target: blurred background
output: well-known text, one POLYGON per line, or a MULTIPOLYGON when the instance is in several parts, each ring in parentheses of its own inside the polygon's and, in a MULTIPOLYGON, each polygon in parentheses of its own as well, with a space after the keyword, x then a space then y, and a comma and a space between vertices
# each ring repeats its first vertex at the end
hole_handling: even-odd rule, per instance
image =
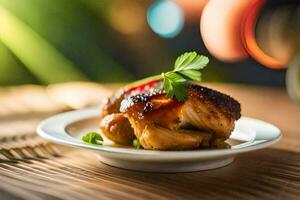
POLYGON ((187 51, 196 51, 209 57, 211 61, 209 66, 204 70, 203 81, 228 82, 284 87, 286 69, 298 53, 300 32, 300 0, 242 0, 116 0, 28 0, 24 1, 16 0, 0 0, 0 85, 39 84, 46 84, 71 81, 122 82, 130 81, 159 73, 171 69, 177 56, 187 51))

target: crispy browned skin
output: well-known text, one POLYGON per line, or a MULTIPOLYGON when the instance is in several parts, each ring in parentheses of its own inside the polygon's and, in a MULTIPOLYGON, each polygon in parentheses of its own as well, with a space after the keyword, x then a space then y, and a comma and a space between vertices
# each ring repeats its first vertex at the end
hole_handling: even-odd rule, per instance
POLYGON ((215 137, 220 138, 227 139, 230 135, 234 128, 234 122, 241 117, 241 113, 240 115, 241 110, 240 105, 237 101, 229 96, 208 88, 193 84, 189 88, 189 96, 183 107, 182 107, 180 119, 181 122, 180 127, 182 128, 191 126, 200 129, 213 133, 215 137))
POLYGON ((128 120, 123 114, 119 113, 116 113, 105 116, 100 122, 100 127, 106 137, 115 142, 118 144, 129 145, 131 145, 134 138, 134 133, 132 128, 128 120))
POLYGON ((167 99, 165 95, 158 94, 145 104, 134 103, 130 108, 134 110, 132 113, 129 108, 126 113, 126 117, 127 117, 134 130, 135 135, 139 140, 140 144, 146 149, 167 150, 178 150, 193 149, 201 147, 206 147, 210 146, 212 135, 206 132, 199 130, 191 130, 179 129, 180 118, 177 115, 178 109, 182 108, 182 103, 179 103, 171 99, 167 99))
POLYGON ((101 120, 100 127, 105 135, 114 142, 121 144, 131 144, 133 139, 137 136, 142 146, 146 149, 173 150, 180 149, 193 149, 201 147, 214 146, 223 146, 226 139, 227 139, 234 128, 234 123, 240 116, 240 104, 235 100, 227 95, 221 93, 211 89, 194 84, 190 84, 189 89, 189 95, 187 100, 183 102, 179 102, 175 99, 168 99, 164 93, 160 90, 137 94, 138 95, 128 95, 123 90, 119 90, 113 97, 109 98, 107 103, 103 106, 100 116, 101 120))
MULTIPOLYGON (((156 149, 165 149, 171 146, 171 142, 177 141, 182 143, 173 144, 188 149, 203 146, 201 143, 195 146, 194 144, 187 145, 183 145, 185 142, 180 132, 184 129, 194 130, 194 133, 198 131, 198 135, 210 133, 214 137, 210 144, 217 146, 227 139, 234 128, 234 123, 240 116, 240 104, 235 100, 227 95, 221 93, 201 86, 200 85, 190 84, 189 89, 189 95, 187 100, 183 102, 179 102, 175 99, 168 99, 163 92, 158 91, 158 92, 145 93, 132 96, 124 100, 121 105, 121 111, 125 113, 134 129, 135 134, 137 138, 142 139, 144 133, 150 130, 149 127, 156 127, 156 131, 161 128, 160 134, 164 130, 172 130, 174 134, 169 137, 163 137, 159 139, 168 138, 168 140, 162 140, 159 147, 156 149), (171 136, 175 138, 173 140, 169 140, 171 136)), ((150 142, 144 142, 144 144, 148 144, 150 142)))
POLYGON ((176 150, 195 149, 201 147, 208 147, 212 137, 212 135, 204 132, 192 130, 183 130, 185 129, 177 130, 172 130, 156 125, 146 125, 141 134, 139 138, 140 143, 145 149, 166 150, 176 150))
POLYGON ((126 93, 123 89, 121 89, 118 91, 112 96, 108 98, 106 103, 104 104, 100 110, 100 128, 107 138, 108 138, 118 144, 129 145, 131 145, 133 140, 135 137, 134 132, 128 120, 124 115, 123 113, 120 113, 120 107, 121 103, 124 98, 126 93))
POLYGON ((111 114, 116 113, 120 113, 120 107, 121 103, 124 99, 125 95, 125 91, 122 89, 121 89, 117 91, 117 92, 107 99, 106 103, 102 105, 101 109, 100 110, 100 119, 102 119, 108 115, 111 114))

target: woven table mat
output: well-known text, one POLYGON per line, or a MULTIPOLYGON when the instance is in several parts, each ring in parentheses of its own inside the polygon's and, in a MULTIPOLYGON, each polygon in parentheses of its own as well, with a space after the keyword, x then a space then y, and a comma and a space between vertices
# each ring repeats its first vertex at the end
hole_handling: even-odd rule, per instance
MULTIPOLYGON (((66 147, 50 143, 36 135, 35 130, 40 120, 46 117, 60 112, 93 105, 103 100, 110 92, 100 85, 76 83, 46 87, 38 86, 24 86, 0 89, 0 182, 0 199, 106 199, 234 199, 299 199, 300 193, 300 161, 299 150, 292 151, 290 147, 299 147, 299 141, 292 141, 296 134, 293 134, 274 148, 270 148, 237 156, 233 164, 220 169, 200 172, 171 174, 145 173, 125 170, 116 168, 103 164, 98 161, 95 153, 89 151, 66 147), (83 98, 82 91, 84 91, 85 97, 91 94, 91 98, 83 98), (291 144, 288 148, 285 144, 291 144)), ((229 92, 236 93, 237 89, 233 86, 229 92)))

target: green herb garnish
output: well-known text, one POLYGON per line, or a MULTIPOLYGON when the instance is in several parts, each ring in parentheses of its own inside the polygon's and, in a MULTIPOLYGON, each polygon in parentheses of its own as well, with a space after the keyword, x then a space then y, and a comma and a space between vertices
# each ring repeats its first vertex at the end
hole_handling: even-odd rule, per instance
POLYGON ((195 52, 187 52, 178 57, 175 62, 174 69, 173 71, 165 72, 167 73, 162 73, 162 75, 164 83, 164 90, 166 91, 167 97, 172 98, 175 96, 179 101, 183 101, 187 99, 188 93, 188 91, 187 84, 189 80, 201 81, 201 74, 200 70, 202 69, 208 64, 209 60, 206 56, 199 55, 195 52))
POLYGON ((139 143, 138 139, 134 139, 132 143, 133 147, 137 149, 140 149, 141 148, 141 144, 139 143))
POLYGON ((177 58, 174 65, 174 69, 171 71, 163 73, 160 75, 149 77, 131 84, 129 86, 137 85, 148 81, 155 80, 163 80, 163 88, 165 91, 168 98, 172 98, 175 96, 177 100, 182 101, 186 100, 188 96, 188 81, 201 81, 201 74, 200 70, 204 68, 210 62, 207 56, 199 55, 195 52, 186 52, 177 58))
POLYGON ((82 137, 82 141, 86 142, 84 143, 93 144, 102 145, 103 140, 102 136, 99 133, 95 132, 90 132, 88 133, 83 136, 82 137))

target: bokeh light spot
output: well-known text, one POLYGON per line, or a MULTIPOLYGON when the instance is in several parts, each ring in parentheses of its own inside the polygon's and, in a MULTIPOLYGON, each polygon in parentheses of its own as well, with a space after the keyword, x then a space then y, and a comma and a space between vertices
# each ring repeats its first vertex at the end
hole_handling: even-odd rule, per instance
POLYGON ((205 5, 208 1, 209 0, 174 0, 182 9, 184 13, 185 17, 185 22, 192 23, 198 23, 198 22, 200 19, 201 14, 203 9, 205 5))
POLYGON ((144 23, 146 26, 145 17, 145 10, 140 2, 135 0, 115 0, 110 3, 108 10, 108 19, 112 27, 119 32, 125 34, 134 34, 143 31, 144 27, 144 23))
POLYGON ((183 27, 184 21, 184 15, 182 10, 175 2, 168 0, 159 0, 154 3, 150 6, 148 10, 147 17, 148 23, 152 30, 156 33, 162 37, 167 38, 172 38, 179 34, 183 27))

